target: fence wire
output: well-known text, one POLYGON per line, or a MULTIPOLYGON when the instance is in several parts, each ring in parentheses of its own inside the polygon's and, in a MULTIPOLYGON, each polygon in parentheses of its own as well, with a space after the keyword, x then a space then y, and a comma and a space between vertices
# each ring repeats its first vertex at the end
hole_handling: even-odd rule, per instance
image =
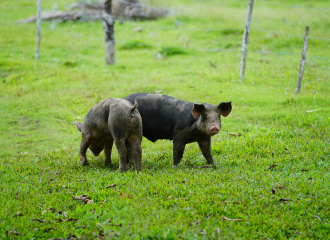
POLYGON ((36 7, 34 6, 23 6, 25 7, 21 6, 0 6, 1 9, 20 9, 18 8, 23 9, 23 8, 26 9, 36 9, 36 7))
MULTIPOLYGON (((189 31, 193 31, 212 32, 217 31, 236 30, 240 30, 245 29, 245 27, 229 28, 209 29, 188 28, 181 28, 180 26, 174 27, 160 27, 147 25, 143 25, 129 22, 128 23, 127 21, 122 23, 125 24, 131 25, 137 27, 150 28, 155 29, 166 30, 170 30, 189 31)), ((304 36, 300 35, 296 35, 279 32, 275 31, 271 31, 259 28, 254 27, 250 27, 250 29, 251 29, 264 32, 278 34, 286 36, 293 37, 304 38, 304 36)), ((321 40, 330 41, 330 39, 329 38, 313 37, 309 37, 307 38, 312 39, 321 40)))
POLYGON ((143 25, 129 22, 124 22, 124 24, 126 24, 137 27, 150 28, 154 29, 167 30, 171 30, 178 31, 176 30, 183 31, 194 31, 209 32, 218 31, 235 30, 239 30, 244 29, 244 27, 236 28, 226 28, 212 29, 208 29, 190 28, 181 28, 180 26, 174 27, 160 27, 147 25, 143 25))
POLYGON ((260 50, 262 51, 252 50, 246 50, 249 52, 264 54, 269 54, 284 55, 302 55, 298 53, 282 52, 278 52, 264 51, 260 50))
POLYGON ((309 7, 302 6, 292 5, 286 5, 278 3, 271 2, 264 0, 258 0, 256 1, 263 2, 269 4, 276 5, 288 8, 297 8, 306 9, 321 10, 330 10, 330 8, 325 8, 309 7))
MULTIPOLYGON (((274 31, 270 31, 258 28, 252 27, 249 28, 252 29, 265 32, 277 34, 283 35, 291 37, 295 37, 304 38, 305 36, 300 35, 296 35, 284 33, 274 31)), ((309 37, 307 38, 312 39, 323 40, 330 41, 330 39, 328 38, 313 37, 309 37)))
POLYGON ((233 0, 220 2, 208 5, 194 6, 186 6, 168 7, 164 7, 152 6, 140 3, 132 3, 128 1, 122 0, 118 0, 119 2, 136 6, 139 6, 147 8, 158 9, 176 10, 179 9, 179 10, 188 9, 196 9, 207 8, 217 6, 224 4, 235 2, 248 2, 248 0, 233 0))
MULTIPOLYGON (((190 7, 186 6, 170 7, 166 7, 150 6, 145 4, 137 3, 132 3, 128 1, 122 0, 117 0, 120 2, 137 6, 139 6, 148 8, 163 9, 173 10, 178 9, 190 9, 199 8, 197 9, 204 8, 212 7, 216 6, 229 3, 242 1, 248 2, 248 0, 235 0, 225 1, 213 4, 202 6, 192 6, 190 7)), ((313 7, 309 7, 294 5, 288 5, 277 3, 271 2, 264 0, 257 0, 268 4, 276 5, 288 8, 299 8, 303 9, 322 10, 330 10, 330 8, 323 8, 313 7)))
POLYGON ((306 57, 311 58, 318 59, 319 60, 330 61, 330 59, 325 58, 321 57, 314 56, 308 55, 306 55, 306 57))
MULTIPOLYGON (((283 52, 278 52, 264 51, 260 51, 248 50, 248 52, 258 53, 263 54, 268 54, 285 55, 294 55, 298 56, 297 55, 301 56, 301 53, 297 53, 283 52)), ((325 58, 321 57, 313 56, 310 55, 306 55, 307 60, 309 58, 319 59, 318 60, 330 61, 330 59, 325 58)))
POLYGON ((17 21, 7 21, 5 22, 0 22, 0 25, 4 26, 8 26, 21 24, 23 24, 17 21))
MULTIPOLYGON (((174 10, 177 9, 196 9, 207 8, 221 5, 234 2, 247 2, 248 4, 248 0, 232 0, 220 2, 208 5, 192 6, 187 6, 167 7, 151 6, 146 4, 138 3, 134 3, 124 0, 118 0, 119 2, 136 6, 139 6, 147 8, 160 9, 174 10)), ((303 9, 322 10, 330 10, 330 8, 322 7, 310 7, 295 5, 287 5, 279 3, 267 1, 268 0, 257 0, 257 1, 266 3, 267 4, 275 5, 288 8, 299 8, 303 9)), ((1 6, 2 9, 11 9, 24 8, 24 9, 31 8, 29 9, 36 8, 33 6, 23 6, 25 7, 19 6, 1 6)))

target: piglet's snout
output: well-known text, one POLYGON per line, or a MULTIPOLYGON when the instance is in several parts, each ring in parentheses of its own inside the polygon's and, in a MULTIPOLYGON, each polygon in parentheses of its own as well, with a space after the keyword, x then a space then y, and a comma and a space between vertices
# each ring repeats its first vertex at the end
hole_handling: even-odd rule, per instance
POLYGON ((218 133, 219 133, 219 128, 215 126, 214 126, 210 128, 209 131, 210 135, 214 135, 218 133))

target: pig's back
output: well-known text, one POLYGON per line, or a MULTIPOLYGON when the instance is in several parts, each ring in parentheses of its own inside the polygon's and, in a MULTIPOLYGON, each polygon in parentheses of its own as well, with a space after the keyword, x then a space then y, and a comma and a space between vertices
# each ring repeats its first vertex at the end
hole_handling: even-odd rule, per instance
POLYGON ((148 93, 136 93, 128 96, 123 99, 127 100, 132 103, 136 99, 138 103, 138 109, 142 118, 143 128, 143 136, 144 136, 151 141, 155 141, 159 139, 166 139, 173 140, 173 133, 176 129, 180 129, 188 126, 193 124, 194 120, 190 112, 192 108, 193 103, 182 101, 165 95, 148 93))
POLYGON ((118 104, 119 112, 112 112, 111 114, 118 118, 123 118, 128 117, 125 115, 129 115, 129 111, 133 106, 132 104, 121 99, 113 98, 108 98, 101 101, 94 106, 87 114, 84 119, 84 123, 85 127, 92 131, 95 136, 99 136, 104 134, 106 135, 110 134, 109 129, 108 122, 109 124, 110 108, 114 109, 118 104))

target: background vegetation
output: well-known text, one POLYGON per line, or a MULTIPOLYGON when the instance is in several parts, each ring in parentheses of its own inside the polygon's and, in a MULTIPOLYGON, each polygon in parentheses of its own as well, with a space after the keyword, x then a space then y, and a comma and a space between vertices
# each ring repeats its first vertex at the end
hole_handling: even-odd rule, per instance
MULTIPOLYGON (((204 8, 218 2, 214 0, 201 1, 189 0, 154 2, 157 6, 202 6, 178 11, 168 17, 154 22, 116 22, 115 29, 117 48, 117 66, 105 66, 102 22, 96 22, 42 22, 41 58, 35 61, 35 24, 19 24, 18 20, 36 14, 35 1, 25 0, 15 2, 4 0, 0 4, 0 110, 1 114, 0 129, 0 238, 42 238, 67 237, 69 233, 78 237, 94 238, 99 237, 128 239, 133 237, 139 239, 250 238, 329 238, 329 181, 330 105, 329 62, 307 57, 301 95, 294 94, 304 39, 251 30, 249 51, 291 52, 298 55, 271 55, 249 52, 247 61, 246 80, 239 82, 240 53, 232 50, 240 50, 243 30, 201 31, 184 31, 180 29, 211 29, 244 27, 248 2, 242 1, 204 8), (212 152, 217 168, 206 169, 198 168, 206 163, 196 143, 188 145, 181 164, 177 167, 172 166, 172 141, 151 142, 143 139, 143 173, 136 173, 133 169, 123 174, 118 173, 118 156, 114 147, 113 168, 104 168, 104 156, 93 157, 88 153, 91 165, 87 168, 79 165, 78 150, 80 135, 72 123, 74 118, 82 120, 89 109, 102 99, 109 97, 123 97, 135 92, 153 92, 157 91, 186 101, 216 103, 232 100, 234 108, 230 116, 222 119, 222 131, 212 139, 212 152), (84 194, 88 195, 94 204, 71 199, 84 194), (222 48, 230 51, 212 52, 197 48, 222 48), (113 183, 117 186, 100 189, 113 183), (170 30, 160 28, 178 28, 170 30)), ((252 27, 303 36, 306 25, 310 26, 310 37, 329 38, 330 17, 329 10, 286 8, 256 0, 252 20, 252 27)), ((330 58, 330 41, 309 39, 308 55, 330 58)), ((311 7, 328 7, 327 1, 294 0, 285 4, 311 7)), ((43 9, 53 9, 54 1, 44 0, 43 9)), ((67 1, 59 0, 55 2, 60 9, 66 9, 67 1)))

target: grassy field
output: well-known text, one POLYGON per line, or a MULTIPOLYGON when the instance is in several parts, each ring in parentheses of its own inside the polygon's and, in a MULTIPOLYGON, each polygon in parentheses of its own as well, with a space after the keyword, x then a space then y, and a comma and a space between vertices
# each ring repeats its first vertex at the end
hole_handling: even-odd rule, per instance
MULTIPOLYGON (((65 238, 69 235, 89 239, 101 238, 136 239, 306 239, 330 239, 329 175, 330 163, 330 61, 307 57, 301 94, 294 95, 304 39, 251 29, 245 81, 239 82, 240 52, 243 29, 212 31, 186 31, 183 29, 210 29, 241 28, 245 24, 247 1, 239 1, 211 7, 192 8, 175 12, 163 19, 150 22, 117 22, 115 26, 117 66, 104 66, 104 35, 101 22, 42 22, 41 59, 35 60, 35 24, 23 24, 16 21, 35 14, 35 1, 23 0, 17 2, 2 0, 0 4, 0 100, 0 239, 36 239, 65 238), (78 149, 81 137, 73 123, 73 119, 82 119, 97 102, 108 97, 124 97, 135 92, 153 92, 157 91, 186 101, 218 104, 223 101, 233 101, 233 112, 222 120, 222 131, 212 138, 212 153, 216 163, 216 168, 199 168, 206 163, 196 143, 187 146, 181 165, 172 167, 172 142, 163 140, 152 143, 143 138, 143 172, 137 173, 132 169, 125 173, 118 173, 118 153, 113 147, 113 167, 104 168, 104 154, 94 158, 88 150, 90 166, 82 167, 79 163, 78 149), (91 202, 85 203, 72 197, 87 194, 91 202), (257 51, 291 53, 295 54, 262 54, 257 51), (204 49, 221 48, 229 51, 211 52, 204 49), (134 31, 139 26, 143 31, 134 31), (102 189, 113 184, 117 186, 102 189)), ((310 26, 310 37, 330 38, 330 10, 287 8, 255 0, 251 27, 295 35, 304 35, 305 25, 310 26)), ((330 59, 330 41, 310 38, 307 55, 330 59)), ((172 0, 165 3, 153 2, 157 6, 199 6, 212 5, 218 1, 172 0)), ((284 4, 318 8, 328 8, 327 1, 291 0, 284 4)), ((42 5, 45 10, 53 9, 54 1, 45 0, 42 5)), ((59 0, 55 2, 60 9, 65 9, 69 1, 59 0)))

